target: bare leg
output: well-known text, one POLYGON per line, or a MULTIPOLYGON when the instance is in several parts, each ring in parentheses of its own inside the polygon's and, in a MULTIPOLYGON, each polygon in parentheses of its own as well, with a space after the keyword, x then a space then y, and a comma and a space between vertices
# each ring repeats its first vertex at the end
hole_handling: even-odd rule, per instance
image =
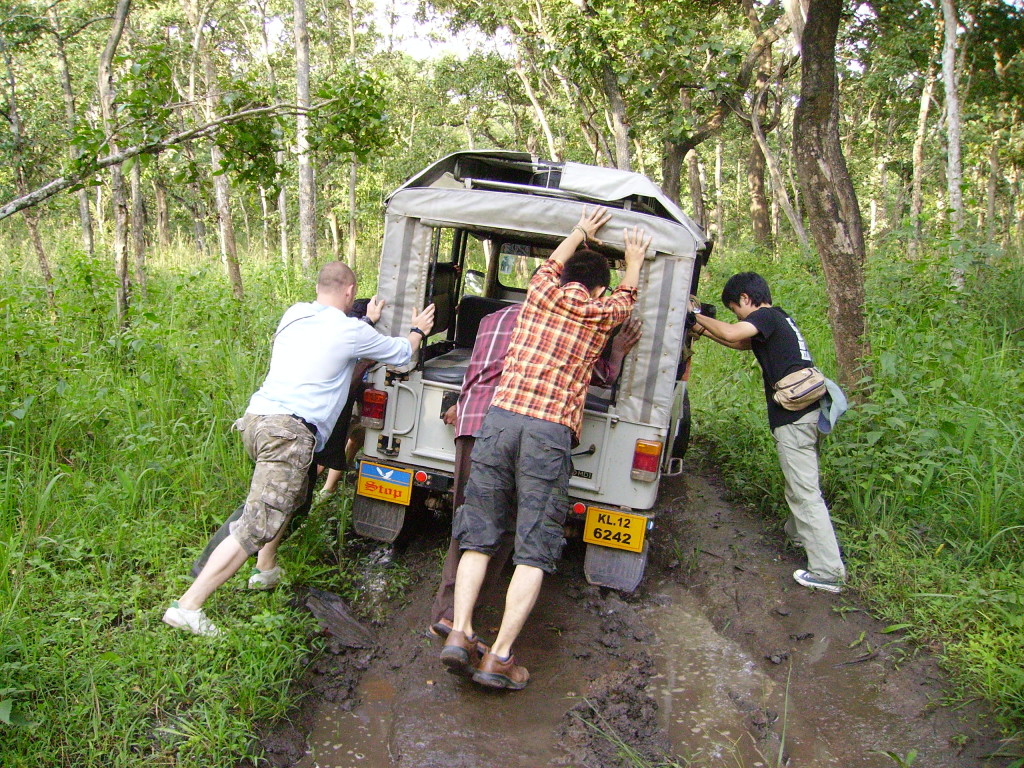
POLYGON ((249 556, 233 535, 228 535, 211 554, 209 560, 188 590, 178 599, 179 607, 189 610, 199 610, 210 595, 237 572, 249 556))
MULTIPOLYGON (((499 633, 491 649, 492 653, 502 658, 506 658, 510 655, 512 645, 516 640, 533 608, 540 591, 544 575, 544 571, 537 567, 521 564, 516 567, 507 591, 505 608, 499 633)), ((456 611, 458 608, 458 591, 456 591, 456 611)), ((463 553, 463 559, 467 553, 463 553)))
POLYGON ((256 568, 261 571, 268 571, 276 567, 276 553, 279 546, 284 537, 289 525, 290 517, 284 523, 275 538, 263 546, 257 554, 256 568))
POLYGON ((328 469, 327 478, 321 490, 321 493, 332 493, 336 491, 338 483, 343 474, 342 471, 334 469, 328 469))
POLYGON ((490 556, 471 550, 464 550, 461 556, 456 577, 454 597, 454 609, 453 630, 462 632, 468 637, 473 637, 472 616, 481 586, 484 580, 490 556))

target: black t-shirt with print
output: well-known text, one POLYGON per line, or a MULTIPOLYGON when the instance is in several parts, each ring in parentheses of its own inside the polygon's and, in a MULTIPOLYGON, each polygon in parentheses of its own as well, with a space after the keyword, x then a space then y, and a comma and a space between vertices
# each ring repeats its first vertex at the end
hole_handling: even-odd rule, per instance
POLYGON ((780 308, 771 306, 757 308, 744 319, 755 326, 759 333, 751 339, 751 348, 761 367, 767 404, 770 429, 795 422, 803 416, 819 407, 817 402, 799 411, 788 411, 773 401, 773 384, 783 377, 797 370, 814 366, 813 360, 805 340, 792 318, 780 308))

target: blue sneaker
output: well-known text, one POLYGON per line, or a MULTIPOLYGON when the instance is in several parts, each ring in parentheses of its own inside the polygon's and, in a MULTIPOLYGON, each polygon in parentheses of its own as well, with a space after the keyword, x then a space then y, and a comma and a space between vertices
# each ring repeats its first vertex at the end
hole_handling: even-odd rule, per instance
POLYGON ((794 580, 801 585, 810 588, 837 594, 843 592, 843 586, 841 582, 834 580, 828 580, 818 577, 803 569, 798 569, 793 574, 794 580))

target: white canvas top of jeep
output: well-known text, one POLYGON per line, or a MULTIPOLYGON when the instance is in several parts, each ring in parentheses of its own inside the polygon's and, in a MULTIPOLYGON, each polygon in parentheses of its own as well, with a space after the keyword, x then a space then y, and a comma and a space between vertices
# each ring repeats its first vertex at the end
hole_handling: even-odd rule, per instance
POLYGON ((698 255, 707 243, 702 230, 652 182, 641 174, 574 163, 544 161, 518 151, 460 151, 441 159, 407 181, 387 199, 378 293, 387 303, 378 327, 384 334, 401 335, 411 323, 412 313, 422 305, 432 279, 432 255, 436 252, 435 231, 451 227, 491 241, 506 239, 539 247, 555 247, 578 221, 584 205, 607 205, 613 217, 598 233, 609 256, 623 253, 623 230, 639 225, 653 238, 642 274, 636 312, 644 321, 645 333, 625 364, 614 411, 623 419, 660 426, 669 422, 675 390, 676 373, 684 340, 687 303, 698 255))

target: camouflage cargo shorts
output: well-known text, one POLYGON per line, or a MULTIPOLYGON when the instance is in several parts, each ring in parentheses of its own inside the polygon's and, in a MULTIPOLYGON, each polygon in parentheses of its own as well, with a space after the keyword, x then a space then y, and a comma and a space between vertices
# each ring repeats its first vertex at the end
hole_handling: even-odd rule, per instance
POLYGON ((281 414, 273 415, 259 415, 247 413, 233 425, 242 432, 243 445, 255 464, 250 488, 241 517, 230 525, 230 533, 250 556, 255 554, 263 545, 272 540, 304 501, 308 491, 308 471, 313 459, 315 436, 305 424, 295 416, 281 414))

